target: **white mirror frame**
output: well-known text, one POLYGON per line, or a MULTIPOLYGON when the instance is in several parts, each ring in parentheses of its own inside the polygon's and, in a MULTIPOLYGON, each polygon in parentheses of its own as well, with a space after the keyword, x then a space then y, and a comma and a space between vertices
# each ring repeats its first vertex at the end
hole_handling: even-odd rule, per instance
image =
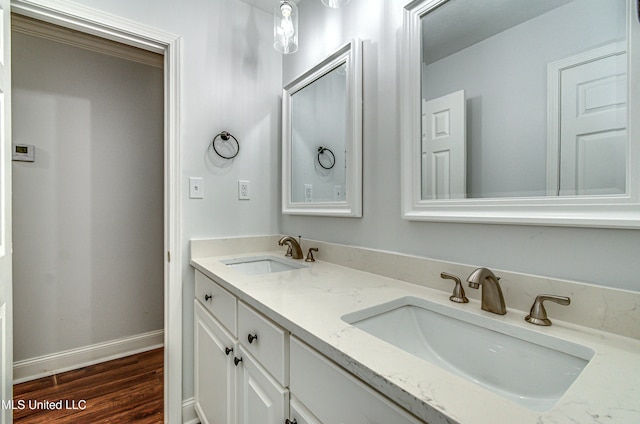
POLYGON ((362 99, 363 93, 362 74, 363 70, 362 59, 362 40, 356 39, 342 47, 318 64, 288 84, 283 89, 283 124, 282 131, 283 135, 282 156, 282 213, 296 215, 362 217, 362 99), (346 181, 345 188, 346 200, 333 202, 291 202, 291 196, 292 185, 291 180, 292 171, 291 166, 291 103, 291 97, 297 92, 314 81, 338 67, 346 63, 347 82, 346 87, 347 92, 346 157, 346 181))
POLYGON ((421 18, 431 10, 449 0, 416 0, 405 4, 403 12, 403 28, 404 36, 401 74, 401 121, 402 203, 403 219, 421 221, 541 225, 616 228, 640 228, 640 120, 636 119, 640 108, 640 24, 636 1, 628 0, 627 42, 628 62, 628 109, 627 126, 628 134, 627 169, 627 194, 620 196, 594 196, 464 199, 438 200, 421 200, 421 170, 420 155, 421 123, 421 18))

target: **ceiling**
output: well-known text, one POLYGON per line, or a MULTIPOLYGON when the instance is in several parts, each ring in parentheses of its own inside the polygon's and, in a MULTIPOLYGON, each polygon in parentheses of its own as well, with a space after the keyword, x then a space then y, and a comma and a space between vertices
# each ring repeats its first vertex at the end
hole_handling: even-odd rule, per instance
POLYGON ((423 35, 423 59, 426 64, 431 63, 503 31, 563 5, 574 0, 543 0, 515 2, 511 0, 458 0, 444 5, 427 14, 423 19, 422 31, 423 35))
MULTIPOLYGON (((239 0, 241 1, 262 10, 272 13, 280 0, 239 0)), ((298 4, 301 0, 290 0, 294 3, 298 4)))

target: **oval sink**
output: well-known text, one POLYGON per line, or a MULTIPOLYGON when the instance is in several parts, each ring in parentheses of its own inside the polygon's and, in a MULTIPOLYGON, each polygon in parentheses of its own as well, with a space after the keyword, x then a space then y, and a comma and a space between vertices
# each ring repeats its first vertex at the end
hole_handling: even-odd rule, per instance
POLYGON ((262 256, 245 257, 222 260, 221 262, 226 265, 242 272, 248 275, 258 275, 304 268, 309 267, 303 263, 297 263, 292 260, 268 255, 260 255, 262 256))
POLYGON ((414 297, 406 297, 342 316, 342 320, 405 351, 483 386, 504 397, 535 411, 546 411, 552 408, 575 380, 595 353, 590 348, 487 317, 481 316, 414 297))

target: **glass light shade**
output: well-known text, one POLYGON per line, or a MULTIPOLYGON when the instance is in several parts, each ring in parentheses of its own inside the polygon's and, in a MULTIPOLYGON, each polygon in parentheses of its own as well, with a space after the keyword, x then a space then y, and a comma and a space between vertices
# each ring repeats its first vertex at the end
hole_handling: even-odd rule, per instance
POLYGON ((322 3, 326 6, 332 8, 337 8, 342 7, 342 6, 347 4, 350 0, 322 0, 322 3))
POLYGON ((283 54, 288 54, 296 52, 298 48, 298 10, 296 5, 292 1, 282 0, 276 7, 274 13, 274 46, 275 50, 283 54))

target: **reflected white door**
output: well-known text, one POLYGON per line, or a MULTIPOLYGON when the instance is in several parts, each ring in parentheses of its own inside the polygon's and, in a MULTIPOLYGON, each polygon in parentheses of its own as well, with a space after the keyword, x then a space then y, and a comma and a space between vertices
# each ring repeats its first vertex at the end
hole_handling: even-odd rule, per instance
POLYGON ((10 11, 9 0, 0 0, 0 144, 1 148, 0 153, 0 371, 1 383, 0 392, 2 404, 0 411, 0 423, 12 423, 12 412, 9 406, 12 398, 13 373, 12 368, 12 278, 11 239, 11 103, 11 84, 10 72, 11 68, 10 53, 10 11))
POLYGON ((564 69, 561 74, 560 105, 560 162, 559 195, 593 195, 624 194, 626 190, 626 173, 627 144, 626 126, 627 102, 626 53, 622 52, 599 58, 564 69))
POLYGON ((464 89, 429 101, 423 99, 422 106, 421 185, 421 193, 422 199, 441 199, 464 198, 466 194, 466 118, 464 89))

